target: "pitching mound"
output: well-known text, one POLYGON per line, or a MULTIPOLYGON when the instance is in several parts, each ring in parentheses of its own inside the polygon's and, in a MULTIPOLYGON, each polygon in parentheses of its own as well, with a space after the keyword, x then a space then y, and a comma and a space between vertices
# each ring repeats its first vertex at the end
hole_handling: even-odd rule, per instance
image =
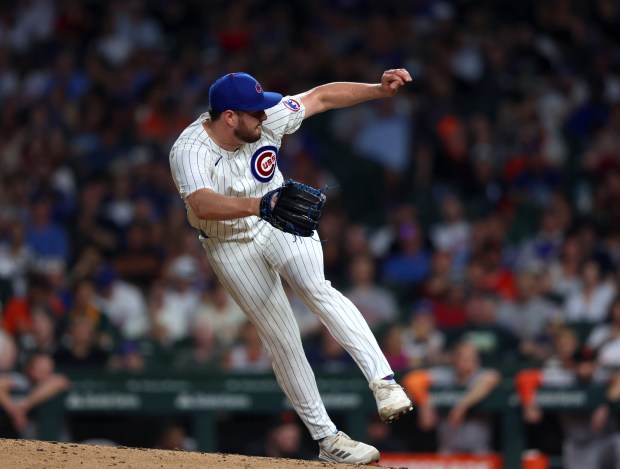
MULTIPOLYGON (((316 462, 253 457, 237 455, 201 453, 103 446, 23 440, 0 439, 0 467, 7 469, 100 469, 108 468, 121 469, 234 469, 274 469, 301 468, 305 469, 334 468, 332 464, 316 462)), ((343 468, 359 468, 359 466, 338 465, 343 468)))

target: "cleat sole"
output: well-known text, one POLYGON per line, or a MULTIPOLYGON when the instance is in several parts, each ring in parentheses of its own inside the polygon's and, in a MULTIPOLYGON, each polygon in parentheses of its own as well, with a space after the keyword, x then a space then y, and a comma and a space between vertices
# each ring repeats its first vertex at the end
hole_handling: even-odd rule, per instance
POLYGON ((392 423, 397 420, 402 416, 413 410, 413 406, 409 406, 409 407, 399 411, 394 414, 383 420, 386 423, 392 423))
POLYGON ((360 462, 356 463, 352 462, 337 461, 337 460, 326 457, 321 454, 320 454, 318 459, 323 462, 338 464, 362 465, 364 465, 373 466, 378 463, 380 458, 379 457, 369 460, 371 461, 365 462, 360 462))

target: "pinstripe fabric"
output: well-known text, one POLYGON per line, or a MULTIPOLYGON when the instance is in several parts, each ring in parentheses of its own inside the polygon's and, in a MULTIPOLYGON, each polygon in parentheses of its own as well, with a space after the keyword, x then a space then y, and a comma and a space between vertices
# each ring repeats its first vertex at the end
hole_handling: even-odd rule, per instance
POLYGON ((270 356, 278 383, 315 440, 334 434, 336 428, 327 414, 320 397, 313 372, 303 351, 299 330, 285 293, 279 276, 262 253, 263 245, 255 242, 235 243, 213 239, 204 239, 203 245, 218 277, 224 286, 257 328, 262 341, 270 356))
POLYGON ((268 226, 265 231, 269 231, 267 249, 275 269, 282 275, 307 306, 321 321, 335 338, 354 359, 368 380, 379 379, 391 374, 392 371, 367 323, 357 308, 325 279, 324 273, 322 245, 318 240, 310 238, 299 238, 295 240, 293 236, 268 226))
MULTIPOLYGON (((307 238, 295 238, 278 230, 256 217, 224 221, 199 220, 186 201, 188 218, 191 225, 207 234, 201 240, 216 274, 224 286, 256 327, 271 359, 278 383, 309 430, 315 440, 334 434, 336 429, 329 417, 320 397, 313 372, 303 350, 299 329, 281 283, 281 276, 285 279, 343 347, 350 353, 369 381, 393 373, 361 314, 349 300, 331 286, 324 276, 322 245, 319 241, 307 238)), ((305 111, 302 102, 297 109, 286 96, 279 105, 267 110, 268 118, 263 124, 262 136, 257 143, 243 145, 235 152, 225 151, 211 141, 202 126, 204 115, 191 124, 176 141, 170 153, 170 166, 176 186, 183 199, 198 189, 207 188, 231 197, 256 197, 280 186, 284 180, 277 166, 271 179, 261 182, 252 171, 251 160, 267 146, 279 148, 283 135, 296 131, 301 124, 305 111)))
MULTIPOLYGON (((262 136, 256 143, 242 145, 237 151, 232 152, 224 150, 212 141, 202 126, 202 122, 208 119, 208 114, 203 114, 183 131, 172 147, 169 160, 174 182, 183 200, 198 189, 209 188, 220 194, 232 197, 257 197, 282 185, 284 179, 277 166, 271 180, 264 183, 259 181, 253 176, 250 164, 251 157, 258 150, 267 146, 279 147, 283 136, 296 130, 302 123, 305 110, 302 105, 299 111, 293 112, 283 104, 290 97, 286 97, 280 104, 266 111, 267 119, 262 125, 262 136)), ((260 218, 250 217, 224 221, 200 220, 187 202, 185 202, 189 223, 194 227, 205 232, 209 237, 223 239, 251 239, 251 231, 260 218)))
POLYGON ((282 286, 280 275, 285 279, 343 347, 350 353, 369 381, 389 375, 392 371, 362 315, 349 300, 340 293, 324 278, 322 246, 319 241, 308 238, 295 238, 272 227, 266 223, 262 223, 252 242, 233 243, 224 240, 206 239, 202 241, 218 278, 255 325, 272 360, 277 381, 308 428, 313 438, 318 439, 333 434, 335 428, 328 416, 320 398, 313 372, 303 350, 298 327, 282 286))

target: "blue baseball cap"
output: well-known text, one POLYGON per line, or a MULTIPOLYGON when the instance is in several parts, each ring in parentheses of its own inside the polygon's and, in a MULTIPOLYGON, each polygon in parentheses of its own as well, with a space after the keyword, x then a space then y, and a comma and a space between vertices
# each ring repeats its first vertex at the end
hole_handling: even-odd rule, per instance
POLYGON ((210 108, 215 111, 235 110, 250 111, 264 110, 272 107, 278 104, 282 100, 282 95, 278 93, 264 91, 259 82, 253 77, 246 73, 239 72, 237 73, 230 73, 219 78, 209 89, 209 94, 210 108))

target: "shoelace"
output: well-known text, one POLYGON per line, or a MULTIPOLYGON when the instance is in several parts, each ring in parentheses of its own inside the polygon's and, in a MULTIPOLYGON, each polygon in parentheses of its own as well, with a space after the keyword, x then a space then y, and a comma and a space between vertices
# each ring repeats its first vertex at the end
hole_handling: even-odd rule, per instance
POLYGON ((334 435, 332 445, 331 443, 330 448, 336 445, 341 446, 355 447, 357 444, 357 442, 353 441, 350 437, 343 432, 339 432, 338 434, 334 435))
POLYGON ((377 389, 377 397, 382 400, 385 399, 389 398, 390 393, 399 389, 401 387, 397 384, 385 384, 378 388, 377 389))

